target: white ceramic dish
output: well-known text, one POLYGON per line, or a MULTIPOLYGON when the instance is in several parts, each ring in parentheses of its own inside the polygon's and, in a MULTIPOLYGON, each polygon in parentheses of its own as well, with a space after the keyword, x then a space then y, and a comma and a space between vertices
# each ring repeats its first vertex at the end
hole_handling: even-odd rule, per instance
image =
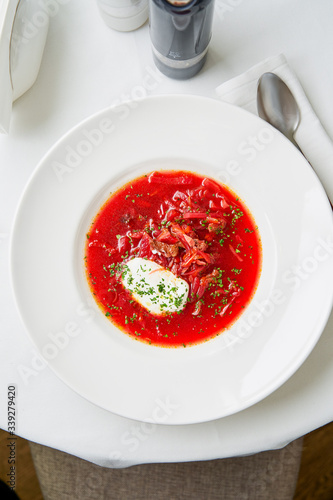
POLYGON ((11 36, 10 53, 10 70, 13 89, 13 102, 17 99, 32 87, 36 80, 38 75, 48 34, 50 11, 53 16, 57 14, 60 7, 55 3, 48 7, 43 0, 20 0, 17 8, 11 36))
POLYGON ((304 361, 320 337, 332 307, 333 281, 327 277, 333 275, 332 241, 333 237, 332 212, 322 186, 304 158, 286 139, 264 122, 243 110, 209 99, 191 96, 154 97, 105 110, 81 123, 58 142, 38 165, 23 194, 15 220, 11 249, 11 268, 13 285, 19 310, 30 336, 55 373, 74 390, 95 404, 119 415, 144 421, 168 424, 187 424, 207 421, 235 413, 261 400, 284 383, 304 361), (95 305, 85 280, 83 265, 83 251, 86 232, 95 213, 111 191, 130 179, 158 168, 186 169, 200 172, 227 183, 246 202, 258 224, 263 244, 263 270, 256 295, 247 310, 228 332, 207 343, 184 349, 165 349, 146 345, 132 339, 112 326, 95 305))
POLYGON ((0 97, 0 133, 9 133, 12 103, 31 88, 37 78, 48 33, 50 12, 54 16, 59 8, 58 4, 48 5, 42 0, 3 0, 0 4, 0 86, 1 90, 0 97))

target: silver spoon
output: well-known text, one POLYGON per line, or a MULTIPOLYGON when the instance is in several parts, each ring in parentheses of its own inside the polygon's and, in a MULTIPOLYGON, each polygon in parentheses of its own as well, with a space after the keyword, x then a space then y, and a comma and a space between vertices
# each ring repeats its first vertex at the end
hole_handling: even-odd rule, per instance
POLYGON ((294 134, 298 127, 300 120, 300 112, 296 100, 288 87, 280 77, 273 73, 264 73, 260 78, 258 82, 257 95, 257 104, 259 116, 272 125, 282 133, 301 151, 294 138, 294 134))
MULTIPOLYGON (((280 77, 273 73, 266 72, 259 78, 257 92, 257 106, 259 116, 272 125, 287 137, 306 158, 304 154, 294 139, 294 135, 300 122, 300 112, 296 100, 288 87, 280 77)), ((327 178, 327 173, 321 172, 320 178, 321 178, 332 206, 333 206, 333 185, 331 177, 327 178)))

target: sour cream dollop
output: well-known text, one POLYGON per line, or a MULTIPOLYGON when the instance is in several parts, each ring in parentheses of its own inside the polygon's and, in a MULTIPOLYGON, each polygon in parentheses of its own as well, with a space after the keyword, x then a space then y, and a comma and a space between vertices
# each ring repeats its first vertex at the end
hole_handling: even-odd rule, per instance
POLYGON ((188 297, 189 287, 186 281, 177 277, 171 272, 154 262, 146 259, 136 257, 126 263, 122 276, 122 281, 124 286, 131 294, 134 299, 152 314, 157 315, 166 315, 164 314, 180 311, 185 307, 188 297))

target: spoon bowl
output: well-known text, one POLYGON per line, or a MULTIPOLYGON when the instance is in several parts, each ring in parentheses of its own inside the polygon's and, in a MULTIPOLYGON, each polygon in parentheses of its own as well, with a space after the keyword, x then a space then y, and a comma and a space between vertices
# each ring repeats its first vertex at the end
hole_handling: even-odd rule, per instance
POLYGON ((300 149, 295 141, 294 136, 300 121, 300 112, 296 100, 288 87, 280 77, 273 73, 265 73, 259 78, 257 93, 257 104, 259 116, 276 128, 282 133, 299 149, 300 149))

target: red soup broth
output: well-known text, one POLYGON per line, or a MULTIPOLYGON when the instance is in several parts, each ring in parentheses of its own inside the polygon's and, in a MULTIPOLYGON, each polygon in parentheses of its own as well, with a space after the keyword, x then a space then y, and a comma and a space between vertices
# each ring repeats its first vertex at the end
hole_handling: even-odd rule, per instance
POLYGON ((163 347, 189 346, 208 340, 220 334, 233 324, 251 301, 259 281, 262 260, 260 236, 255 221, 246 206, 230 189, 210 178, 186 171, 155 171, 130 182, 111 195, 95 217, 87 234, 85 253, 86 274, 91 291, 98 305, 108 319, 121 330, 137 340, 163 347), (188 282, 189 294, 183 311, 159 315, 152 314, 137 302, 123 285, 122 276, 126 263, 136 256, 153 261, 188 282))

